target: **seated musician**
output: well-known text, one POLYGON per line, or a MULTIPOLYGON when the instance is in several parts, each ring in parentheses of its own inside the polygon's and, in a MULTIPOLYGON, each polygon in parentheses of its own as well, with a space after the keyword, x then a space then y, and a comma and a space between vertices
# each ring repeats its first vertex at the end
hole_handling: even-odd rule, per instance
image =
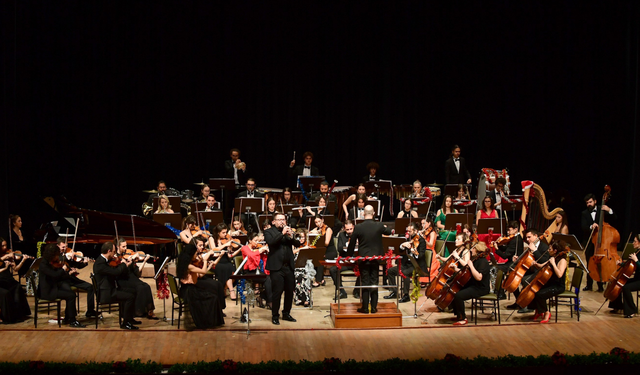
POLYGON ((497 265, 498 269, 502 270, 505 275, 511 266, 524 251, 524 241, 519 231, 519 223, 515 220, 509 222, 507 226, 507 237, 503 239, 509 241, 503 245, 498 245, 498 241, 493 241, 493 246, 496 250, 495 253, 502 258, 507 260, 507 262, 497 265))
POLYGON ((70 278, 69 272, 71 268, 62 262, 58 248, 54 244, 50 244, 45 247, 42 260, 39 267, 40 274, 38 291, 40 298, 48 300, 63 299, 66 301, 64 323, 75 328, 83 328, 87 327, 76 320, 77 313, 76 306, 76 293, 71 290, 71 285, 68 281, 70 278))
POLYGON ((464 267, 468 266, 472 276, 465 286, 456 294, 452 302, 455 322, 454 325, 466 325, 468 322, 465 310, 465 301, 470 299, 479 297, 490 293, 490 266, 485 254, 488 246, 483 242, 479 242, 476 246, 472 247, 470 257, 468 251, 461 257, 455 250, 451 255, 458 261, 458 265, 452 265, 457 272, 464 267))
POLYGON ((501 204, 502 198, 506 196, 504 189, 506 185, 506 179, 502 177, 497 177, 495 184, 495 189, 488 192, 488 196, 492 198, 493 202, 495 202, 495 209, 502 209, 501 204))
POLYGON ((134 320, 135 306, 135 289, 122 289, 117 287, 116 278, 127 271, 128 266, 132 263, 129 259, 124 259, 120 264, 116 265, 118 262, 113 258, 116 258, 116 250, 115 245, 111 242, 105 242, 101 248, 101 254, 95 262, 93 269, 98 286, 100 290, 100 303, 118 302, 123 304, 123 322, 120 328, 130 330, 137 330, 136 325, 142 322, 134 320), (113 264, 109 263, 114 260, 113 264))
POLYGON ((210 212, 217 211, 219 210, 218 203, 217 203, 214 195, 213 194, 209 194, 206 199, 206 203, 205 212, 210 212))
MULTIPOLYGON (((610 302, 608 307, 612 309, 609 313, 618 314, 621 309, 625 318, 630 318, 634 317, 638 310, 632 292, 640 290, 640 273, 636 268, 636 271, 631 279, 627 280, 622 289, 622 290, 616 299, 610 302)), ((640 249, 640 234, 635 234, 633 242, 633 248, 637 251, 629 255, 629 262, 638 263, 638 258, 636 254, 640 249)), ((619 264, 623 264, 621 260, 619 264)))
MULTIPOLYGON (((264 194, 256 190, 256 182, 254 178, 248 178, 246 184, 246 190, 238 194, 237 198, 264 198, 264 194)), ((257 215, 261 212, 250 212, 247 216, 247 212, 241 213, 241 218, 244 223, 247 223, 247 228, 250 230, 254 228, 258 228, 257 215)))
POLYGON ((219 296, 219 291, 212 284, 204 282, 203 276, 213 267, 213 263, 209 259, 211 252, 200 254, 204 247, 203 237, 196 237, 193 244, 187 245, 178 257, 176 272, 177 276, 180 280, 180 296, 186 300, 189 306, 189 311, 196 328, 203 329, 214 328, 224 324, 224 316, 220 301, 224 299, 224 294, 219 296))
POLYGON ((321 196, 329 199, 326 199, 330 202, 336 202, 337 198, 333 193, 329 194, 329 183, 325 180, 326 181, 322 181, 319 188, 319 192, 315 192, 311 198, 311 200, 317 200, 321 196))
POLYGON ((194 237, 199 236, 206 238, 208 238, 207 243, 208 248, 214 246, 212 237, 210 236, 209 232, 198 228, 197 223, 197 219, 192 215, 188 215, 184 220, 184 227, 180 235, 181 240, 184 244, 188 244, 192 242, 194 237))
POLYGON ((410 196, 410 198, 420 198, 424 197, 424 191, 422 185, 422 184, 419 180, 415 180, 412 186, 412 192, 410 196))
MULTIPOLYGON (((362 183, 358 185, 358 186, 355 194, 350 195, 343 203, 342 207, 345 214, 345 217, 349 217, 348 207, 350 203, 354 202, 361 195, 366 196, 366 189, 363 183, 362 183)), ((375 200, 375 198, 367 198, 367 200, 375 200)))
POLYGON ((240 150, 236 148, 230 149, 230 156, 231 160, 225 160, 225 171, 224 178, 233 178, 236 186, 243 185, 245 182, 246 164, 240 160, 240 150))
POLYGON ((555 257, 567 246, 565 242, 554 241, 549 248, 548 252, 549 256, 545 263, 533 263, 538 268, 544 267, 547 263, 552 267, 552 273, 551 277, 535 295, 532 304, 535 309, 535 314, 532 320, 536 320, 541 317, 543 318, 541 323, 548 323, 552 315, 548 310, 547 300, 565 291, 565 281, 567 265, 567 261, 566 256, 562 256, 559 260, 555 257))
POLYGON ((446 216, 451 213, 458 213, 458 211, 453 208, 453 197, 447 194, 444 198, 441 208, 437 212, 435 221, 435 225, 439 231, 439 239, 447 241, 451 241, 455 239, 456 231, 452 229, 456 228, 445 228, 446 216))
MULTIPOLYGON (((333 240, 334 236, 333 229, 327 226, 324 221, 324 217, 319 213, 314 220, 315 228, 309 233, 320 234, 311 244, 320 247, 326 247, 325 255, 324 259, 337 259, 337 253, 333 240)), ((324 273, 324 266, 321 264, 316 267, 316 278, 313 287, 325 286, 324 273)))
POLYGON ((208 184, 203 184, 201 191, 201 193, 199 197, 195 199, 196 202, 201 203, 206 203, 211 191, 211 190, 208 184))
POLYGON ((364 218, 364 208, 366 204, 366 200, 367 200, 365 195, 361 195, 359 194, 357 198, 356 205, 349 212, 349 214, 348 219, 354 221, 357 219, 363 220, 364 218))
POLYGON ((276 210, 276 202, 274 198, 273 197, 269 197, 271 198, 268 198, 266 205, 267 210, 264 213, 264 214, 269 215, 271 215, 271 217, 275 216, 276 210))
MULTIPOLYGON (((337 236, 338 242, 338 246, 336 252, 341 256, 346 256, 346 249, 351 238, 354 228, 354 223, 350 220, 346 220, 344 224, 343 230, 339 232, 337 236)), ((338 278, 338 269, 336 266, 332 266, 329 271, 330 271, 330 275, 334 283, 334 285, 338 285, 340 281, 338 278)), ((339 298, 347 298, 347 294, 344 289, 341 288, 343 284, 340 284, 339 298)))
POLYGON ((377 174, 377 171, 379 171, 379 164, 375 162, 371 162, 367 164, 366 168, 368 172, 369 172, 367 176, 363 177, 363 182, 372 181, 379 181, 380 179, 377 174))
POLYGON ((233 286, 233 283, 230 277, 235 271, 235 265, 233 262, 233 258, 241 252, 241 247, 232 240, 231 236, 228 232, 228 226, 224 223, 220 223, 212 230, 213 251, 219 251, 226 250, 226 253, 220 254, 218 263, 215 268, 216 279, 227 288, 228 287, 231 300, 236 300, 236 292, 233 286))
POLYGON ((318 206, 317 208, 312 208, 308 206, 305 207, 306 211, 307 212, 303 212, 303 222, 306 224, 307 220, 306 218, 310 216, 317 217, 318 215, 322 215, 322 216, 330 214, 328 211, 327 202, 326 198, 322 196, 321 196, 317 202, 318 206))
POLYGON ((289 204, 298 204, 298 202, 296 198, 292 196, 292 193, 291 188, 287 187, 283 188, 283 193, 282 204, 286 205, 289 204))
POLYGON ((86 317, 96 317, 95 304, 95 299, 93 285, 90 283, 82 280, 77 277, 77 270, 87 267, 89 259, 85 257, 82 261, 76 261, 72 255, 71 249, 69 249, 65 239, 61 237, 59 237, 56 242, 60 257, 72 268, 67 271, 70 275, 66 282, 72 286, 85 291, 87 295, 87 308, 86 317))
MULTIPOLYGON (((428 270, 425 261, 426 241, 419 235, 420 227, 417 222, 410 222, 406 229, 409 236, 409 241, 403 243, 400 247, 406 251, 401 260, 401 265, 396 265, 388 270, 388 281, 389 285, 396 285, 396 277, 400 275, 398 267, 401 267, 401 271, 407 277, 401 278, 402 286, 402 298, 398 301, 402 303, 410 301, 409 292, 413 272, 415 268, 413 263, 409 257, 413 257, 423 271, 428 270)), ((383 298, 388 299, 397 298, 396 292, 392 292, 383 298)))
POLYGON ((568 220, 565 211, 559 211, 556 215, 555 219, 555 223, 556 227, 555 233, 568 234, 569 234, 568 224, 568 220))
POLYGON ((411 199, 404 199, 403 205, 403 209, 397 214, 397 218, 401 218, 406 217, 416 218, 418 217, 418 213, 412 209, 412 203, 411 199))
POLYGON ((173 209, 172 211, 172 206, 170 205, 168 197, 165 195, 161 195, 158 200, 158 207, 155 213, 174 213, 173 209))
POLYGON ((438 275, 440 263, 435 255, 435 246, 437 238, 436 231, 434 227, 434 223, 432 217, 426 217, 421 220, 422 228, 420 232, 421 237, 425 240, 426 251, 431 251, 432 255, 430 269, 430 279, 432 280, 438 275))
MULTIPOLYGON (((548 246, 547 244, 540 240, 540 232, 535 229, 529 229, 525 231, 525 237, 527 241, 523 249, 532 251, 535 261, 534 266, 527 270, 521 282, 520 287, 523 288, 530 283, 539 269, 539 265, 544 263, 549 259, 548 246)), ((515 303, 507 306, 507 309, 519 309, 517 313, 529 313, 535 311, 528 307, 521 308, 515 303)), ((517 262, 521 255, 519 256, 514 255, 511 260, 517 263, 517 262)), ((520 291, 516 289, 513 293, 516 298, 520 295, 520 291)))
POLYGON ((127 255, 127 243, 124 238, 114 239, 118 257, 128 257, 131 261, 127 267, 127 271, 120 274, 116 279, 119 287, 125 289, 131 289, 135 290, 136 297, 135 302, 135 311, 134 316, 139 317, 145 317, 152 320, 158 320, 154 313, 155 305, 154 306, 153 296, 150 285, 140 279, 142 275, 141 271, 151 256, 147 254, 139 266, 139 256, 137 252, 132 255, 127 255))
POLYGON ((0 243, 1 247, 0 252, 1 256, 0 261, 0 322, 7 323, 13 323, 24 320, 31 315, 31 312, 25 291, 19 282, 14 279, 14 272, 18 272, 21 268, 25 267, 25 261, 33 257, 23 254, 19 263, 17 256, 8 248, 7 243, 3 238, 0 238, 0 243))
POLYGON ((456 201, 461 200, 466 200, 470 199, 465 185, 463 184, 458 184, 458 188, 456 197, 455 199, 456 201))
POLYGON ((477 211, 476 216, 476 227, 478 224, 480 219, 494 218, 498 218, 497 212, 495 208, 493 199, 489 196, 486 196, 483 201, 482 207, 477 211))
POLYGON ((151 206, 152 208, 153 204, 154 198, 164 195, 166 196, 167 186, 165 182, 161 180, 160 180, 157 185, 156 189, 158 193, 153 193, 149 195, 147 202, 147 205, 151 206))
POLYGON ((244 223, 240 220, 238 216, 234 216, 232 223, 232 226, 229 232, 232 237, 240 236, 242 235, 246 235, 247 231, 244 227, 244 223))

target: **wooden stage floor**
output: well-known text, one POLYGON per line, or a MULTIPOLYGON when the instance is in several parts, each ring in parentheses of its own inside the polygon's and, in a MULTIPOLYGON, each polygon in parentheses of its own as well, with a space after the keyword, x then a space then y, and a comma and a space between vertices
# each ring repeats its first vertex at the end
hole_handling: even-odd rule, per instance
MULTIPOLYGON (((329 315, 329 308, 333 295, 331 279, 327 277, 327 286, 313 289, 314 308, 294 307, 292 314, 299 322, 293 323, 284 321, 278 326, 271 325, 271 310, 256 308, 251 310, 251 336, 247 335, 246 324, 238 323, 239 307, 227 299, 226 325, 218 329, 205 331, 177 329, 168 322, 142 319, 141 330, 132 332, 119 329, 116 315, 105 314, 105 318, 96 331, 90 319, 81 320, 90 326, 83 329, 58 328, 56 324, 48 323, 46 311, 39 313, 38 329, 34 329, 33 318, 19 324, 1 325, 0 361, 40 360, 79 363, 87 361, 113 361, 137 358, 168 364, 231 359, 236 361, 255 362, 271 360, 321 360, 327 357, 362 360, 377 360, 397 357, 407 359, 441 359, 448 353, 471 358, 480 355, 491 357, 509 355, 550 355, 557 350, 571 354, 587 354, 593 352, 607 352, 617 346, 636 352, 640 351, 640 318, 625 319, 620 315, 609 314, 606 305, 596 317, 595 312, 603 302, 602 294, 594 292, 581 292, 583 313, 579 322, 570 318, 568 308, 562 306, 556 323, 544 324, 529 322, 530 314, 520 315, 504 308, 513 301, 502 301, 502 324, 492 321, 489 314, 480 314, 477 326, 453 327, 449 320, 451 313, 438 313, 432 301, 427 301, 419 312, 420 316, 413 319, 413 303, 402 303, 399 308, 405 317, 400 328, 376 329, 334 329, 329 315)), ((163 302, 156 299, 156 315, 163 317, 163 302)), ((81 294, 81 313, 86 311, 86 298, 81 294)), ((170 298, 167 302, 167 316, 171 317, 170 298)), ((83 270, 81 278, 88 279, 88 270, 83 270)), ((421 306, 426 297, 421 297, 416 306, 421 306)), ((351 295, 345 302, 357 302, 351 295)), ((383 291, 381 297, 389 292, 383 291)))

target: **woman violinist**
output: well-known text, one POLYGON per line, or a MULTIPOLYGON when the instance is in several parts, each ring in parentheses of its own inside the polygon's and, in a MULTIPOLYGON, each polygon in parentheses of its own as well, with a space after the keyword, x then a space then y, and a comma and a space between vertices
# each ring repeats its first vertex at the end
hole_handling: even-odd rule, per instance
POLYGON ((403 203, 403 209, 399 212, 398 213, 397 218, 409 217, 410 218, 416 218, 418 217, 418 213, 412 209, 412 203, 411 199, 405 199, 403 203))
POLYGON ((449 241, 455 239, 456 234, 456 230, 446 230, 445 226, 446 218, 447 214, 452 213, 457 213, 457 210, 452 207, 453 199, 451 195, 446 195, 440 210, 438 210, 436 217, 435 224, 440 232, 438 237, 442 240, 449 241))
POLYGON ((115 238, 114 242, 117 254, 122 257, 127 257, 131 259, 131 263, 127 266, 127 271, 120 274, 117 278, 118 285, 122 288, 131 289, 135 294, 135 317, 145 317, 152 320, 158 320, 154 313, 155 307, 151 287, 145 282, 140 279, 142 270, 150 257, 146 255, 141 265, 138 265, 138 253, 127 249, 127 241, 123 238, 115 238))
POLYGON ((206 243, 208 248, 213 248, 214 244, 213 240, 209 232, 201 230, 197 227, 197 219, 192 215, 188 215, 184 220, 184 225, 183 230, 180 234, 180 238, 184 244, 189 244, 194 237, 201 236, 208 239, 206 243))
POLYGON ((451 255, 458 261, 458 265, 454 264, 453 266, 457 272, 461 269, 468 266, 468 268, 471 273, 471 278, 463 288, 457 293, 452 301, 455 325, 466 325, 468 322, 465 311, 465 301, 470 299, 479 297, 490 292, 490 266, 486 257, 487 245, 483 242, 479 242, 477 245, 471 248, 471 258, 468 252, 461 257, 455 250, 451 255))
POLYGON ((168 197, 165 195, 160 195, 158 201, 158 207, 155 213, 174 213, 173 209, 172 211, 172 206, 170 205, 168 197))
POLYGON ((228 232, 228 226, 224 223, 219 223, 213 230, 211 238, 213 242, 213 251, 219 251, 226 250, 226 252, 219 255, 218 263, 215 268, 216 279, 221 283, 228 288, 231 300, 236 300, 236 292, 233 286, 233 283, 230 277, 235 270, 235 266, 231 260, 241 252, 241 246, 235 241, 232 238, 228 232))
POLYGON ((550 279, 544 285, 535 295, 532 304, 535 309, 534 321, 543 316, 541 323, 548 323, 552 314, 548 311, 547 300, 565 291, 565 280, 567 265, 567 261, 565 255, 558 259, 555 257, 564 250, 566 244, 555 240, 549 248, 549 253, 550 257, 548 261, 542 264, 534 263, 534 265, 540 268, 547 264, 551 266, 553 272, 550 279))
POLYGON ((13 252, 8 249, 7 242, 2 238, 0 238, 0 255, 0 317, 2 322, 7 323, 13 323, 24 319, 31 314, 25 291, 20 284, 13 276, 13 272, 17 271, 23 267, 26 260, 29 256, 23 255, 21 260, 16 266, 16 260, 13 252))
POLYGON ((217 291, 208 283, 201 282, 201 278, 210 270, 213 265, 209 260, 210 252, 200 255, 199 253, 204 247, 204 239, 197 236, 194 240, 195 244, 188 244, 180 254, 177 261, 177 275, 180 280, 181 287, 179 292, 181 297, 185 299, 189 305, 189 310, 194 322, 195 326, 200 329, 214 328, 224 324, 224 316, 220 301, 224 297, 218 295, 217 291))
MULTIPOLYGON (((326 247, 324 259, 336 259, 338 255, 333 240, 333 230, 324 223, 324 218, 322 215, 318 215, 314 220, 316 227, 311 232, 319 235, 320 236, 315 243, 320 247, 326 247)), ((319 265, 316 269, 316 278, 313 287, 325 286, 324 273, 324 265, 319 265)))
POLYGON ((232 237, 235 236, 247 235, 247 231, 245 228, 243 223, 238 216, 234 216, 232 223, 232 227, 229 233, 232 237))
MULTIPOLYGON (((633 246, 636 252, 629 255, 629 260, 626 262, 632 262, 636 265, 636 270, 634 275, 631 279, 627 280, 617 298, 609 303, 610 313, 615 314, 619 313, 622 309, 625 318, 632 318, 637 312, 637 308, 632 292, 640 290, 640 271, 637 270, 637 266, 638 258, 636 253, 640 251, 640 234, 638 234, 634 237, 633 246)), ((623 263, 621 262, 617 264, 623 263)))
POLYGON ((439 272, 439 268, 440 264, 435 254, 435 245, 437 237, 434 227, 433 219, 431 217, 427 217, 422 219, 422 229, 420 232, 421 237, 425 240, 426 246, 426 251, 431 251, 432 253, 430 269, 430 279, 432 280, 437 276, 439 272))

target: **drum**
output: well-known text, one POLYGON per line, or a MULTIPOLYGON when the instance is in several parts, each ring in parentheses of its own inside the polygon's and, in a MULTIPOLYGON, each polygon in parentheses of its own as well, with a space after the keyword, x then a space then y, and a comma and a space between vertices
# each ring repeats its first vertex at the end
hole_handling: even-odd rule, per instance
POLYGON ((191 190, 184 190, 180 192, 181 200, 184 203, 189 204, 194 202, 193 196, 194 192, 191 190))

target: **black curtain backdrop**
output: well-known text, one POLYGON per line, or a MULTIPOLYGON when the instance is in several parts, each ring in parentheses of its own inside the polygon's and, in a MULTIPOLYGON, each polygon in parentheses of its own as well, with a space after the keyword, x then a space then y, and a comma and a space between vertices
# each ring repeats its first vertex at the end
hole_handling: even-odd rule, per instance
POLYGON ((510 169, 513 192, 518 192, 521 180, 534 180, 552 197, 566 190, 571 195, 561 203, 569 213, 571 231, 580 235, 579 218, 585 193, 602 194, 605 183, 613 187, 611 205, 621 218, 616 225, 625 239, 630 230, 639 230, 637 184, 638 31, 640 6, 637 1, 485 2, 298 2, 284 3, 244 2, 42 2, 13 0, 2 3, 2 63, 3 161, 1 214, 22 213, 27 228, 34 229, 42 222, 38 209, 41 197, 61 193, 82 208, 139 214, 144 189, 153 189, 160 178, 173 188, 199 190, 193 183, 220 176, 230 148, 237 146, 259 186, 283 187, 294 150, 299 163, 307 149, 315 153, 314 163, 329 180, 338 179, 340 185, 355 185, 366 174, 365 165, 372 160, 381 164, 380 175, 397 183, 445 181, 443 167, 452 145, 459 143, 476 179, 479 168, 510 169))

